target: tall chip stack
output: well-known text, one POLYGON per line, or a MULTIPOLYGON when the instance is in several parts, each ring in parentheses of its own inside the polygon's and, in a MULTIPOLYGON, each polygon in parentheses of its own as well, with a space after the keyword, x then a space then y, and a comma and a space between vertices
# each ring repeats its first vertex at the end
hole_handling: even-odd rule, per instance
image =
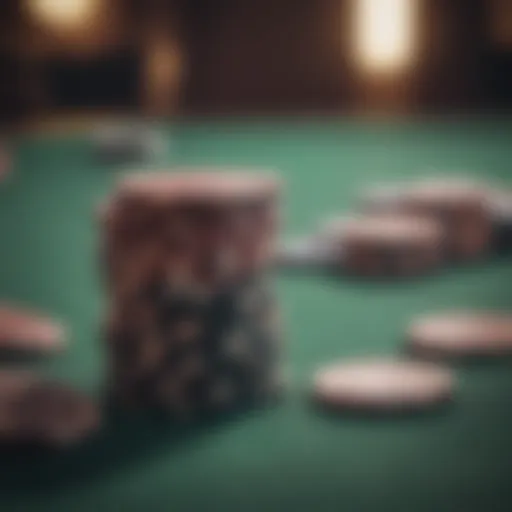
POLYGON ((178 419, 195 418, 268 402, 278 396, 281 386, 281 361, 282 353, 279 315, 268 272, 279 222, 279 183, 275 176, 266 173, 177 171, 170 173, 151 173, 131 174, 120 180, 101 214, 101 259, 109 306, 105 327, 109 395, 118 404, 129 407, 159 409, 178 419))

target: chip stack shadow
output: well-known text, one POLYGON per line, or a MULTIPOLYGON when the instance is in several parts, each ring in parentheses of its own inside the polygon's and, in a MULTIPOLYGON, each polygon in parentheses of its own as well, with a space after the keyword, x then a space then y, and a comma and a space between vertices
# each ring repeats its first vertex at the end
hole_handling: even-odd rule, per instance
POLYGON ((104 337, 107 356, 107 382, 109 395, 115 404, 133 408, 161 410, 178 419, 191 419, 266 403, 277 397, 281 389, 281 330, 279 314, 268 274, 279 222, 279 182, 274 175, 267 173, 192 171, 188 169, 171 173, 146 173, 129 175, 120 180, 100 215, 101 265, 108 297, 108 307, 104 328, 104 337))

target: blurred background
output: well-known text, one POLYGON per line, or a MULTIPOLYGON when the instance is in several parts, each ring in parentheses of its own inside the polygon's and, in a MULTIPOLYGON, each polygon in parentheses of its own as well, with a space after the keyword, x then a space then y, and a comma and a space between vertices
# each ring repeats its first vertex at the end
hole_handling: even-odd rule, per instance
POLYGON ((323 114, 468 112, 487 110, 500 111, 512 107, 512 0, 89 0, 1 0, 0 7, 0 118, 5 129, 33 122, 121 113, 158 117, 213 114, 323 114))
MULTIPOLYGON (((512 0, 0 0, 0 181, 10 167, 15 171, 0 187, 0 291, 10 304, 24 304, 66 321, 72 337, 69 351, 41 365, 45 372, 100 396, 108 361, 98 341, 103 295, 97 258, 98 230, 90 218, 95 204, 110 192, 119 171, 201 166, 280 170, 285 187, 283 233, 311 234, 333 215, 360 211, 361 193, 375 186, 461 174, 491 187, 512 184, 512 117, 512 87, 512 0), (134 118, 150 128, 122 132, 134 118), (155 132, 163 150, 145 152, 155 132), (11 137, 33 130, 51 137, 11 137), (70 126, 87 137, 66 137, 70 126), (66 136, 54 138, 53 125, 66 136)), ((380 422, 327 420, 299 399, 318 367, 335 358, 362 357, 400 352, 406 326, 415 316, 445 309, 512 310, 512 268, 509 258, 496 255, 486 263, 462 265, 417 283, 371 282, 279 278, 276 286, 285 321, 292 399, 272 413, 227 427, 180 435, 141 421, 117 421, 81 450, 40 457, 1 452, 6 470, 0 482, 2 509, 27 512, 138 511, 255 511, 310 510, 457 511, 512 511, 512 374, 510 364, 461 369, 461 399, 451 413, 428 421, 380 422)), ((512 215, 508 194, 504 213, 498 208, 493 222, 511 247, 512 215)))

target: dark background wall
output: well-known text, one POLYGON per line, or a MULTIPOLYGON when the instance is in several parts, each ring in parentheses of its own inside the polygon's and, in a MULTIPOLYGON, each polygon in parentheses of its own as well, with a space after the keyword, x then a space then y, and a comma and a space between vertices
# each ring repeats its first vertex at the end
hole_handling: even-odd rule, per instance
MULTIPOLYGON (((215 2, 195 1, 186 9, 185 24, 188 31, 188 46, 192 61, 185 104, 186 108, 204 110, 278 109, 282 110, 333 109, 348 110, 359 100, 361 83, 349 59, 349 16, 350 0, 282 0, 278 2, 267 0, 238 2, 234 0, 219 0, 215 2)), ((484 0, 426 0, 422 2, 419 30, 419 64, 409 78, 411 89, 411 108, 437 109, 512 106, 512 47, 500 48, 493 45, 489 3, 484 0)))
MULTIPOLYGON (((105 31, 94 26, 84 51, 70 52, 71 45, 37 29, 27 18, 16 0, 2 0, 0 6, 0 117, 9 119, 26 116, 35 111, 55 112, 62 109, 109 108, 143 109, 140 85, 144 80, 147 43, 156 30, 179 41, 183 64, 178 110, 185 113, 236 113, 308 111, 342 112, 357 109, 364 100, 366 87, 350 59, 350 0, 147 0, 112 0, 105 31)), ((499 43, 492 30, 497 11, 491 6, 500 4, 512 28, 512 11, 506 7, 511 0, 423 0, 420 20, 418 64, 401 85, 406 108, 420 111, 492 108, 510 108, 512 104, 512 43, 499 43)))
POLYGON ((185 97, 185 108, 201 110, 280 110, 332 108, 350 100, 351 86, 345 47, 344 3, 337 0, 310 1, 306 0, 264 0, 240 2, 236 0, 220 0, 216 2, 194 2, 185 12, 185 24, 191 61, 188 86, 185 97))

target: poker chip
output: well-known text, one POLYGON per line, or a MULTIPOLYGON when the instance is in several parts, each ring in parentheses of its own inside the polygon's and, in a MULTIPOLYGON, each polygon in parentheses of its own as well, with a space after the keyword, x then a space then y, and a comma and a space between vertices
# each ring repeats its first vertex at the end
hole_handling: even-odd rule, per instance
POLYGON ((35 375, 28 372, 9 370, 1 370, 0 375, 0 440, 12 443, 34 444, 51 447, 63 447, 78 443, 93 433, 99 428, 100 420, 99 411, 89 399, 79 392, 67 386, 50 381, 46 381, 35 375))
POLYGON ((480 356, 505 356, 512 355, 512 314, 496 312, 466 311, 453 311, 418 318, 412 322, 407 332, 408 348, 416 353, 451 357, 480 356))
POLYGON ((6 305, 0 305, 0 350, 17 351, 43 354, 58 351, 63 349, 65 345, 65 331, 63 326, 56 321, 35 312, 6 305))
POLYGON ((424 410, 445 403, 451 399, 454 391, 454 379, 450 371, 436 365, 420 362, 376 359, 372 360, 351 361, 336 363, 321 369, 314 375, 313 390, 315 399, 321 404, 340 411, 346 410, 374 412, 400 412, 424 410))
POLYGON ((281 242, 276 251, 275 258, 275 265, 280 269, 330 268, 336 263, 337 259, 333 249, 327 237, 309 236, 303 236, 301 237, 295 237, 281 242))
POLYGON ((117 164, 135 162, 152 162, 157 161, 165 154, 167 147, 166 141, 160 131, 144 123, 131 122, 131 123, 104 125, 98 127, 91 133, 91 143, 94 153, 99 161, 109 164, 117 164))
POLYGON ((357 275, 372 276, 404 276, 421 274, 431 270, 441 262, 441 247, 444 233, 442 227, 434 220, 423 216, 392 214, 333 218, 322 227, 322 236, 330 241, 333 253, 337 259, 339 268, 357 275))

